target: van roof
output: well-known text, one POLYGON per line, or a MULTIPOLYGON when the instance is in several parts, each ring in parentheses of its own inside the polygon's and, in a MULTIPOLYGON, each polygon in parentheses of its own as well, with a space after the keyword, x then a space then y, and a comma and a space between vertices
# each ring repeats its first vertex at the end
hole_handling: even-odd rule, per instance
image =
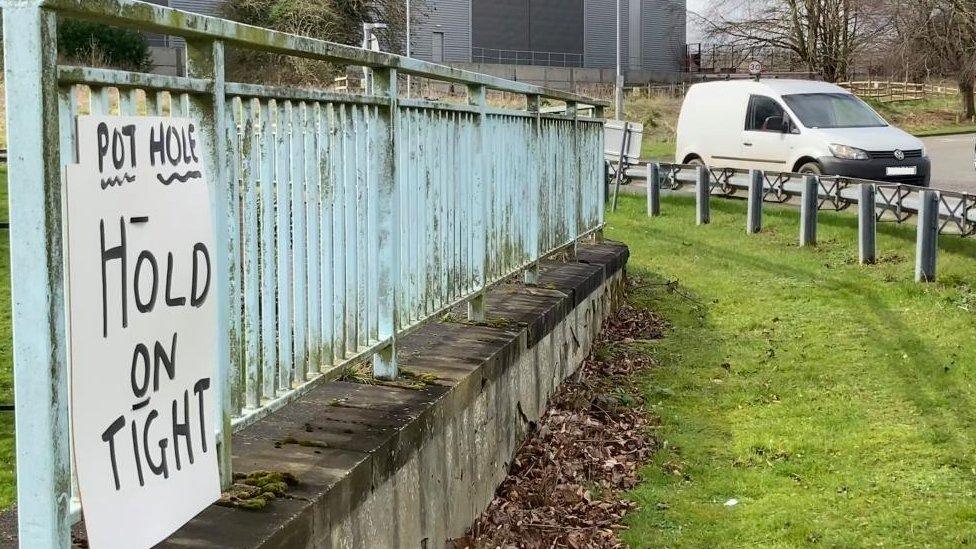
POLYGON ((739 79, 735 80, 725 80, 713 81, 696 84, 692 87, 706 88, 712 90, 731 89, 753 93, 762 93, 781 96, 793 94, 816 93, 850 93, 850 92, 834 84, 819 81, 780 79, 739 79))

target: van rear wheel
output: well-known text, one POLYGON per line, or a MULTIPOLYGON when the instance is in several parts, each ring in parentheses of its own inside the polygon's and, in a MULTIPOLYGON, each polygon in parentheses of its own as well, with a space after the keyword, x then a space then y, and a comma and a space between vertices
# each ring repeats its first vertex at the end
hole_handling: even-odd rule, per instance
POLYGON ((809 162, 800 166, 798 173, 806 175, 814 175, 818 176, 823 175, 823 169, 818 162, 809 162))

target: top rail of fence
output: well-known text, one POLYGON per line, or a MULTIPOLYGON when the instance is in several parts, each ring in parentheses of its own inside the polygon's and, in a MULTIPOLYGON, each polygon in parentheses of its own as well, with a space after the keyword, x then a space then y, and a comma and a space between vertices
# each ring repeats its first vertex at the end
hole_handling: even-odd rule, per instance
POLYGON ((389 53, 371 51, 346 45, 291 34, 133 0, 40 0, 42 6, 72 17, 190 39, 210 39, 223 41, 226 45, 243 47, 248 49, 374 68, 390 68, 404 74, 466 85, 480 85, 490 89, 518 94, 533 95, 555 100, 597 106, 609 106, 609 102, 594 99, 576 94, 513 81, 389 53))
MULTIPOLYGON (((920 214, 923 193, 931 191, 937 194, 937 210, 939 218, 939 232, 965 237, 976 236, 976 194, 907 184, 827 175, 817 177, 817 209, 842 211, 860 202, 860 186, 869 185, 876 189, 878 219, 903 223, 920 214)), ((751 173, 758 172, 762 179, 762 197, 764 202, 784 203, 802 196, 804 174, 787 172, 752 170, 737 168, 708 168, 709 195, 732 196, 748 190, 751 173)), ((698 165, 656 163, 663 188, 676 191, 688 190, 697 183, 698 165)), ((627 179, 646 180, 648 172, 647 165, 627 169, 627 179)))

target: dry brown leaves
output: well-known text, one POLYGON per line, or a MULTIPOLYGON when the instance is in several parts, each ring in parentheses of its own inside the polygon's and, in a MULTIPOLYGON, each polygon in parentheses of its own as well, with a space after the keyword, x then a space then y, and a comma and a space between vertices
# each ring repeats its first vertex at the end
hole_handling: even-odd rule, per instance
POLYGON ((548 411, 514 458, 508 477, 499 488, 494 499, 466 536, 452 541, 453 548, 478 547, 574 548, 593 547, 617 548, 622 546, 618 536, 622 517, 636 505, 622 498, 622 493, 634 487, 639 480, 638 470, 656 449, 656 442, 650 433, 657 421, 646 409, 636 375, 654 365, 650 357, 627 350, 627 342, 663 337, 665 325, 658 315, 624 305, 605 323, 603 333, 595 348, 603 351, 591 355, 584 363, 580 372, 565 383, 553 397, 548 411))

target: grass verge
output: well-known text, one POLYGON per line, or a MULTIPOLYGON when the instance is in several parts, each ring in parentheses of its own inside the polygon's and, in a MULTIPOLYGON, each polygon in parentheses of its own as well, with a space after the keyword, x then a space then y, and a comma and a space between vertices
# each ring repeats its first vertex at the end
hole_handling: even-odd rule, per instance
POLYGON ((820 543, 827 546, 942 546, 976 542, 976 458, 976 374, 968 354, 976 345, 975 243, 954 237, 941 238, 940 282, 923 286, 913 283, 914 229, 884 224, 879 227, 880 264, 864 268, 856 263, 856 217, 847 214, 821 213, 819 245, 811 250, 797 247, 798 215, 791 207, 767 207, 763 233, 746 236, 743 202, 713 201, 711 226, 694 226, 694 201, 686 197, 665 197, 662 218, 647 219, 641 198, 621 197, 621 209, 608 217, 608 236, 631 245, 630 274, 642 279, 632 300, 664 315, 674 327, 666 338, 642 346, 660 365, 644 376, 648 402, 663 421, 657 435, 665 447, 643 472, 643 482, 631 494, 641 509, 629 517, 625 540, 634 547, 794 547, 820 543))
MULTIPOLYGON (((13 395, 11 302, 10 287, 9 230, 0 228, 0 404, 12 404, 14 400, 13 395)), ((14 413, 7 411, 0 411, 0 510, 7 508, 15 501, 16 495, 14 425, 14 413)), ((0 165, 0 221, 8 222, 7 176, 6 165, 0 165)))

